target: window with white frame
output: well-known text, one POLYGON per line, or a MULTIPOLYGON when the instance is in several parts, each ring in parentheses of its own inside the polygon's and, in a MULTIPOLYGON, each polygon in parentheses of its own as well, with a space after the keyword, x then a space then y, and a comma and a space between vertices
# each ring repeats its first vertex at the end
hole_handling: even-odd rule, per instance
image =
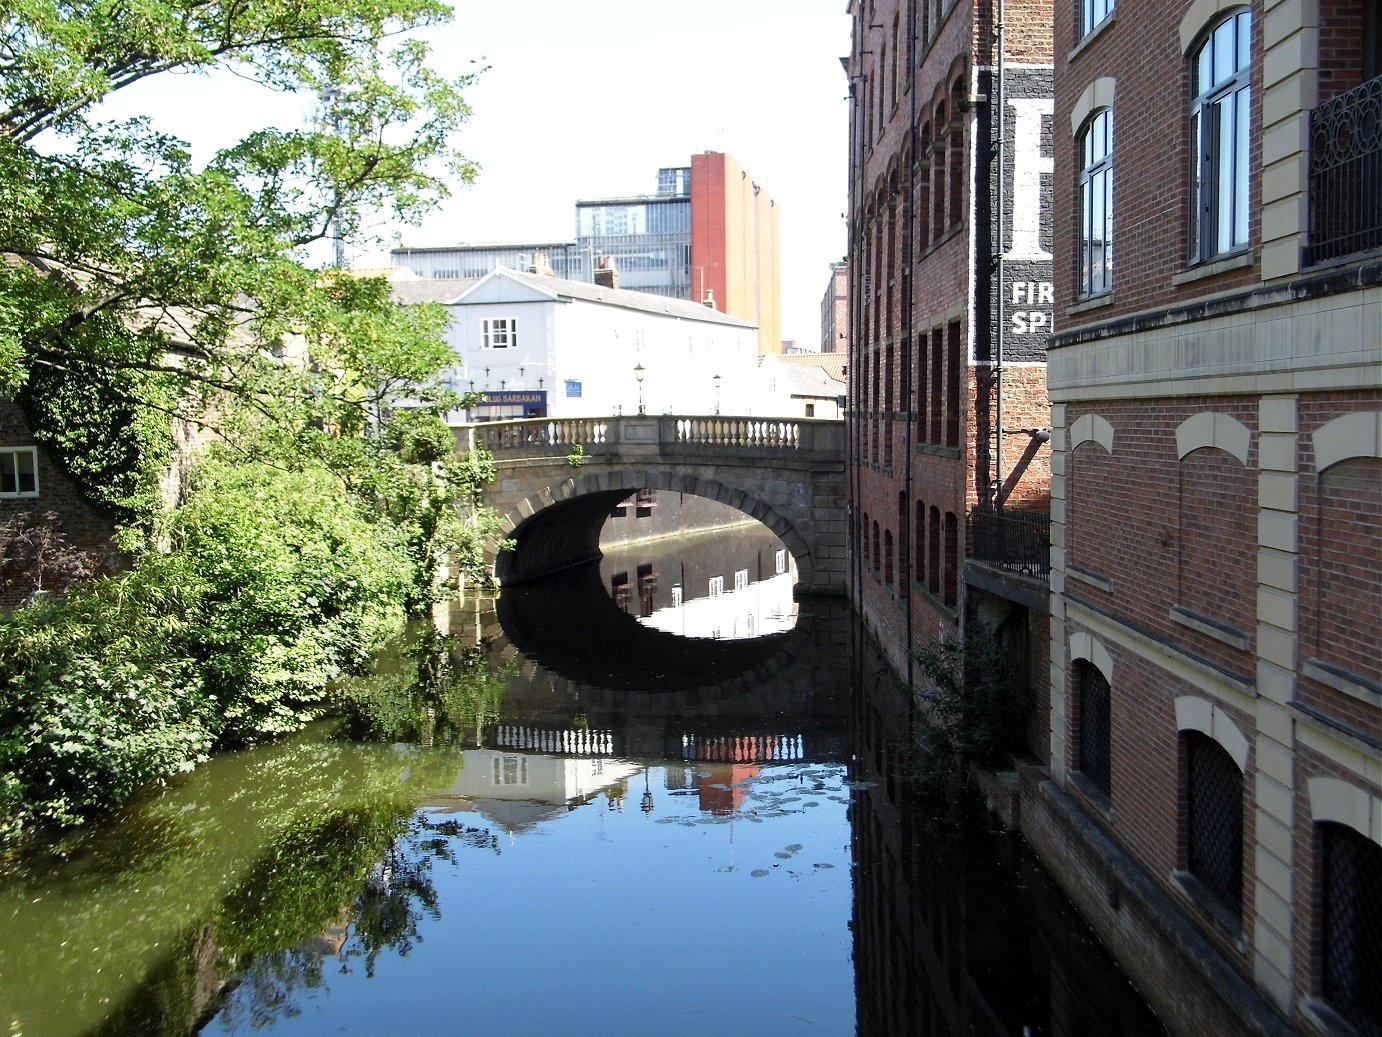
POLYGON ((36 447, 7 447, 0 449, 0 498, 29 497, 38 497, 38 472, 36 447))
POLYGON ((1082 16, 1082 36, 1087 35, 1104 22, 1113 11, 1115 6, 1115 0, 1081 0, 1082 16))
POLYGON ((1088 121, 1080 140, 1082 163, 1080 178, 1080 216, 1081 220, 1080 295, 1086 297, 1107 293, 1111 288, 1113 253, 1112 199, 1113 115, 1109 108, 1097 110, 1088 121))
POLYGON ((493 318, 482 320, 483 342, 483 349, 506 349, 517 348, 517 318, 493 318))
POLYGON ((1248 245, 1250 128, 1251 13, 1244 7, 1235 11, 1214 26, 1193 55, 1193 99, 1190 117, 1194 167, 1192 171, 1191 256, 1197 262, 1241 250, 1248 245))
POLYGON ((724 591, 724 577, 721 575, 708 578, 708 596, 713 597, 717 597, 723 595, 724 591))
POLYGON ((741 591, 745 589, 749 586, 749 573, 747 569, 740 569, 735 572, 734 577, 734 587, 735 591, 741 591))

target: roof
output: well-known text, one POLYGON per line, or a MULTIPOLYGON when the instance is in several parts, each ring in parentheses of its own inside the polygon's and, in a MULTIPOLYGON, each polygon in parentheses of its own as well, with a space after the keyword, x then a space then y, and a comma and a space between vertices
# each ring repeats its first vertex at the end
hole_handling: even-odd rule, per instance
POLYGON ((403 280, 392 282, 393 296, 400 302, 407 304, 416 304, 428 302, 450 303, 479 280, 478 278, 421 278, 414 280, 403 280))
MULTIPOLYGON (((478 280, 496 277, 508 277, 530 285, 538 291, 554 294, 561 299, 587 301, 649 313, 672 316, 682 319, 749 329, 756 328, 754 324, 730 316, 718 310, 690 300, 667 297, 626 289, 611 289, 592 283, 565 279, 547 275, 531 274, 500 267, 478 280)), ((468 282, 456 281, 451 284, 462 284, 468 282)))
POLYGON ((450 245, 430 246, 401 246, 391 249, 391 256, 396 256, 401 254, 504 251, 530 251, 534 249, 553 248, 576 248, 578 243, 573 240, 545 240, 543 241, 460 243, 450 245))
POLYGON ((845 380, 848 354, 843 352, 820 353, 781 354, 778 358, 782 363, 823 369, 830 378, 841 381, 845 380))
POLYGON ((832 398, 845 394, 846 385, 843 380, 831 376, 823 367, 796 363, 786 363, 788 357, 777 355, 761 358, 761 366, 774 366, 773 376, 787 391, 790 396, 817 398, 832 398))

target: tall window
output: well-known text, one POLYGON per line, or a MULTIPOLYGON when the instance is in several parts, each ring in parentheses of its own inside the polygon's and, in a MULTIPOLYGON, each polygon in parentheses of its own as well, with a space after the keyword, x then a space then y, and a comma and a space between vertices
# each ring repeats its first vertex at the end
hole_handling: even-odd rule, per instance
POLYGON ((1242 894, 1243 815, 1243 776, 1233 758, 1213 739, 1200 732, 1185 732, 1187 797, 1186 840, 1187 870, 1237 919, 1241 918, 1242 894))
POLYGON ((1195 147, 1195 159, 1191 247, 1194 260, 1203 260, 1238 250, 1248 245, 1248 199, 1251 40, 1251 14, 1243 8, 1217 24, 1194 55, 1194 100, 1191 113, 1191 139, 1195 147))
POLYGON ((1382 1033, 1382 954, 1382 847, 1344 824, 1327 823, 1320 825, 1323 855, 1322 907, 1323 911, 1322 956, 1322 993, 1327 1002, 1363 1034, 1382 1033))
POLYGON ((483 337, 483 348, 490 349, 496 349, 517 348, 517 322, 515 318, 484 319, 482 323, 483 337))
POLYGON ((1115 0, 1082 0, 1082 35, 1086 35, 1099 25, 1113 12, 1115 5, 1115 0))
POLYGON ((1096 112, 1089 120, 1081 140, 1082 166, 1080 177, 1081 248, 1080 263, 1080 296, 1091 296, 1106 293, 1111 289, 1112 259, 1112 190, 1113 118, 1111 109, 1104 108, 1096 112))
POLYGON ((1078 689, 1078 716, 1079 730, 1078 753, 1078 769, 1085 778, 1107 797, 1111 792, 1111 689, 1107 680, 1097 667, 1085 660, 1076 662, 1076 677, 1078 689))
POLYGON ((37 469, 37 458, 36 447, 19 447, 17 448, 0 448, 0 498, 9 497, 30 497, 38 495, 37 469))

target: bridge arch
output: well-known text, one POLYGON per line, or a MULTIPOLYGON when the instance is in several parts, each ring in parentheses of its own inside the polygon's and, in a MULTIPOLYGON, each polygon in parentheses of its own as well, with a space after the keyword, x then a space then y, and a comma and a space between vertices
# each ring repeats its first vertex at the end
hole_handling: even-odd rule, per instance
POLYGON ((503 535, 514 543, 510 551, 491 544, 495 575, 501 585, 512 585, 599 559, 599 532, 609 514, 634 491, 645 488, 685 493, 719 501, 762 523, 780 539, 797 564, 797 593, 843 594, 845 571, 844 427, 840 420, 654 416, 640 415, 592 419, 544 419, 465 426, 457 430, 459 450, 482 445, 494 458, 498 478, 484 493, 484 503, 501 515, 503 535))
POLYGON ((799 582, 809 585, 814 582, 814 563, 809 544, 786 517, 748 490, 673 469, 645 468, 613 469, 566 478, 556 485, 546 486, 518 502, 503 518, 515 549, 499 552, 495 560, 495 575, 501 585, 510 585, 600 558, 600 533, 609 514, 638 489, 646 488, 701 496, 723 503, 760 522, 782 541, 796 563, 799 582))

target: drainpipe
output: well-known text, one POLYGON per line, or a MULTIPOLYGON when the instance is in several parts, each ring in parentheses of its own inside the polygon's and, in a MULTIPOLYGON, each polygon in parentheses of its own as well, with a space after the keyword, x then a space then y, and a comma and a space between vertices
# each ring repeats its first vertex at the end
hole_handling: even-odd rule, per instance
POLYGON ((994 364, 995 392, 994 434, 993 439, 994 503, 998 508, 1002 508, 1003 464, 1003 395, 1005 312, 1006 295, 1004 289, 1006 224, 1005 213, 1007 160, 1004 67, 1005 41, 1004 0, 997 0, 997 15, 995 27, 997 52, 996 69, 996 102, 998 166, 998 201, 996 217, 997 249, 995 260, 995 273, 997 292, 994 364))
MULTIPOLYGON (((909 560, 907 579, 913 585, 916 563, 912 534, 915 526, 913 488, 913 459, 914 425, 916 418, 915 382, 913 371, 916 361, 914 335, 913 290, 914 276, 915 208, 916 128, 916 0, 909 0, 908 11, 909 136, 912 142, 912 151, 906 174, 907 194, 904 235, 903 332, 909 360, 904 378, 903 397, 907 417, 904 423, 905 445, 904 507, 902 511, 903 528, 898 531, 909 560)), ((915 586, 907 586, 905 592, 907 682, 909 710, 913 699, 914 663, 913 603, 915 595, 915 586)))
MULTIPOLYGON (((847 464, 850 492, 848 515, 849 528, 848 537, 854 544, 849 570, 852 581, 852 606, 862 611, 862 569, 863 545, 860 541, 859 505, 861 492, 861 428, 859 418, 861 372, 862 366, 859 362, 861 301, 858 244, 858 190, 863 156, 862 133, 859 127, 859 98, 855 88, 862 74, 846 68, 849 75, 850 123, 852 142, 848 235, 848 253, 850 264, 850 343, 848 357, 849 427, 847 437, 847 464)), ((862 650, 863 635, 860 629, 855 640, 856 659, 862 650)))

